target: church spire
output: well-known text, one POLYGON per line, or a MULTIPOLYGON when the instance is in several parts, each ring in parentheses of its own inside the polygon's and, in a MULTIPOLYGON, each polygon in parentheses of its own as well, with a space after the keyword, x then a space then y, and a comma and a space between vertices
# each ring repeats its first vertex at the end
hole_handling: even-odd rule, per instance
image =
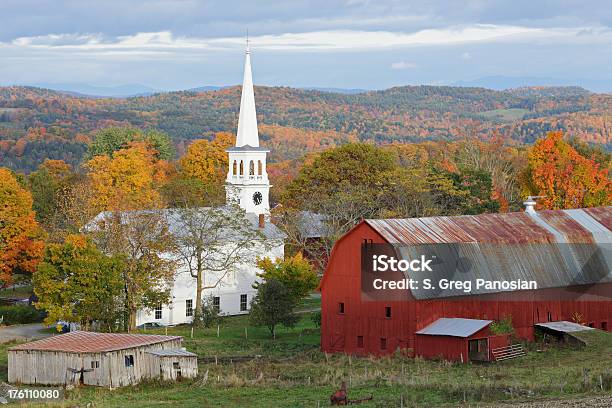
POLYGON ((240 110, 236 143, 236 147, 248 146, 255 147, 259 147, 259 142, 253 85, 250 58, 250 48, 247 40, 246 53, 240 110))

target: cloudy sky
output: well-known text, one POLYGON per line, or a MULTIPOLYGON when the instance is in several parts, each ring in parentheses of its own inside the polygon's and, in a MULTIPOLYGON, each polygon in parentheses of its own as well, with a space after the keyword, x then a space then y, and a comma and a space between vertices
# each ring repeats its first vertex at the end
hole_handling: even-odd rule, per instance
POLYGON ((148 0, 3 0, 0 6, 0 85, 79 83, 101 86, 140 84, 161 90, 182 89, 208 85, 232 85, 240 82, 246 29, 251 40, 255 84, 267 85, 377 89, 406 84, 442 84, 521 81, 548 83, 556 82, 606 88, 612 82, 612 8, 609 1, 529 0, 416 1, 410 0, 252 0, 248 1, 148 0))

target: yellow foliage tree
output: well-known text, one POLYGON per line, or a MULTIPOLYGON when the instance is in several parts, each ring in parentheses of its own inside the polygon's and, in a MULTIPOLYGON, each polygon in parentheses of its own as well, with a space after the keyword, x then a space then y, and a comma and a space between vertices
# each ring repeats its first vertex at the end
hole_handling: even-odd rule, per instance
POLYGON ((146 142, 131 142, 128 147, 114 152, 112 156, 95 156, 84 165, 88 171, 88 180, 93 192, 91 196, 89 205, 98 211, 109 210, 127 210, 153 208, 159 208, 162 204, 162 198, 157 188, 167 180, 171 167, 166 161, 156 159, 155 152, 146 142))
POLYGON ((188 178, 196 178, 206 184, 213 183, 220 183, 224 178, 227 171, 228 161, 226 150, 234 144, 234 137, 229 133, 221 132, 216 134, 214 139, 210 141, 202 139, 194 141, 188 148, 186 154, 181 158, 180 162, 184 176, 188 178))

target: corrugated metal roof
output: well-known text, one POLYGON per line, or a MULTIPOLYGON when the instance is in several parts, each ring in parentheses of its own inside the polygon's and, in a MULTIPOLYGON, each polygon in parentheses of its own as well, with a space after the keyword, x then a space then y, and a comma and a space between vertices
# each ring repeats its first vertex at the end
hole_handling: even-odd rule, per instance
POLYGON ((182 339, 181 336, 147 335, 135 334, 85 332, 81 330, 50 337, 40 340, 12 347, 8 350, 33 350, 56 351, 72 353, 95 353, 112 351, 149 345, 182 339))
POLYGON ((470 336, 488 326, 493 321, 489 320, 483 320, 459 318, 440 318, 428 326, 421 330, 416 332, 416 334, 461 337, 465 338, 470 336))
MULTIPOLYGON (((171 208, 170 209, 129 211, 121 212, 122 221, 127 220, 132 215, 138 216, 140 214, 144 214, 156 212, 161 214, 167 222, 170 232, 179 236, 185 233, 184 223, 181 222, 181 209, 171 208)), ((265 223, 264 228, 260 229, 258 215, 253 213, 245 213, 246 220, 251 224, 253 230, 259 230, 266 239, 284 239, 286 236, 279 228, 269 221, 265 223)), ((87 231, 93 231, 97 230, 103 221, 112 219, 112 212, 105 211, 100 213, 83 228, 87 231)), ((220 232, 227 241, 237 240, 241 238, 236 235, 235 231, 229 230, 220 232)), ((203 222, 212 222, 206 212, 210 207, 201 207, 202 215, 200 216, 203 222)), ((229 211, 228 207, 219 207, 223 211, 229 211)))
MULTIPOLYGON (((384 237, 389 243, 395 246, 399 256, 404 259, 415 259, 424 254, 432 255, 440 251, 438 258, 446 260, 446 264, 438 265, 433 272, 411 272, 409 277, 421 282, 429 277, 434 282, 442 277, 457 280, 517 281, 536 281, 539 288, 555 288, 605 282, 612 282, 612 233, 607 226, 612 218, 612 207, 601 207, 585 210, 568 210, 542 211, 532 215, 525 213, 485 214, 447 217, 365 220, 368 224, 384 237), (446 246, 433 244, 451 244, 446 246)), ((418 289, 412 289, 412 294, 418 299, 425 299, 500 292, 500 289, 474 288, 468 294, 459 288, 428 290, 421 285, 418 289)))
POLYGON ((586 326, 581 325, 573 322, 565 321, 555 321, 557 322, 538 323, 534 325, 537 326, 547 328, 556 331, 566 333, 576 332, 588 330, 594 330, 593 328, 586 326))
POLYGON ((181 349, 167 349, 163 350, 158 350, 148 351, 147 353, 162 357, 197 357, 197 354, 181 349))

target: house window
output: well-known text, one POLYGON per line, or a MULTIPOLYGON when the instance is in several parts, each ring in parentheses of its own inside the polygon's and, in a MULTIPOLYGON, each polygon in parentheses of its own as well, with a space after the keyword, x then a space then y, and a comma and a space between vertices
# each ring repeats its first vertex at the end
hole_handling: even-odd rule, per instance
POLYGON ((213 297, 213 306, 218 312, 220 309, 220 297, 213 297))
POLYGON ((192 317, 193 315, 193 299, 186 299, 186 317, 192 317))
POLYGON ((338 313, 342 314, 346 313, 345 312, 344 302, 339 302, 338 305, 338 313))
POLYGON ((364 340, 363 336, 357 336, 357 347, 359 348, 363 348, 364 346, 364 340))
POLYGON ((246 311, 247 309, 247 294, 241 294, 240 297, 240 311, 246 311))
POLYGON ((162 306, 160 305, 155 307, 155 319, 162 319, 162 306))
POLYGON ((99 368, 99 361, 91 361, 91 367, 92 369, 99 368))
POLYGON ((387 339, 385 338, 380 338, 380 349, 382 350, 386 350, 387 348, 387 339))
POLYGON ((387 318, 391 318, 391 307, 387 307, 389 306, 385 307, 385 317, 387 318))
POLYGON ((601 324, 601 328, 603 331, 607 331, 608 329, 607 321, 602 321, 601 324))
POLYGON ((128 367, 133 367, 134 365, 134 356, 132 355, 126 355, 125 358, 125 366, 128 367))

